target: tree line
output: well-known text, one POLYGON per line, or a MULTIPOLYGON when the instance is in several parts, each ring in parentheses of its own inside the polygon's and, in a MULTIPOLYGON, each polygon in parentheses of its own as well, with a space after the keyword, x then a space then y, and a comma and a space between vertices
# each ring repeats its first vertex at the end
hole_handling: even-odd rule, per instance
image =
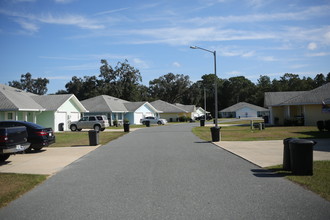
MULTIPOLYGON (((214 114, 214 85, 217 81, 218 101, 218 110, 223 109, 239 102, 246 102, 260 106, 264 104, 264 92, 291 91, 308 91, 330 82, 330 71, 326 76, 322 73, 318 74, 313 78, 309 77, 300 78, 298 74, 286 73, 278 79, 271 80, 269 76, 261 74, 256 84, 243 76, 238 76, 227 79, 223 79, 219 78, 213 74, 205 74, 196 82, 192 82, 188 75, 169 73, 150 81, 148 86, 142 84, 142 77, 140 71, 129 64, 127 60, 123 62, 118 62, 116 66, 112 67, 105 59, 101 59, 100 74, 98 75, 80 77, 74 76, 65 86, 66 90, 60 90, 55 94, 74 94, 80 101, 100 95, 107 95, 130 101, 152 101, 160 99, 170 103, 177 103, 200 106, 204 107, 204 92, 206 97, 207 110, 214 114)), ((21 75, 21 81, 13 81, 9 82, 9 86, 15 87, 36 94, 43 95, 47 93, 47 85, 50 81, 45 78, 41 78, 33 79, 31 73, 21 75)))

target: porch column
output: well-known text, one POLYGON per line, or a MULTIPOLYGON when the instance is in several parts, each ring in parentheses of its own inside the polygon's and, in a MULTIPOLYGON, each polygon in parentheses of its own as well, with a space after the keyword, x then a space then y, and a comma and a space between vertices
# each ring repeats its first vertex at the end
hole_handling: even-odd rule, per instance
POLYGON ((272 107, 269 107, 269 113, 270 111, 269 120, 269 124, 273 124, 272 125, 274 124, 273 111, 272 107))

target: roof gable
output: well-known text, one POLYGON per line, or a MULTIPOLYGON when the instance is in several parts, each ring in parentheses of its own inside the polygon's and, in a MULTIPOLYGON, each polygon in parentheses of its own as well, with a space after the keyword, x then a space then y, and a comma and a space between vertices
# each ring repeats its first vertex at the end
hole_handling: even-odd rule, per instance
POLYGON ((322 102, 325 102, 326 104, 330 104, 329 102, 330 98, 330 83, 328 83, 324 85, 310 91, 308 91, 304 93, 287 100, 280 104, 285 105, 293 105, 312 104, 322 104, 322 102))
POLYGON ((164 101, 160 100, 156 100, 156 101, 149 103, 153 106, 159 111, 160 111, 164 113, 186 113, 188 112, 179 107, 164 101))
POLYGON ((128 112, 128 110, 125 105, 125 103, 129 103, 128 101, 106 95, 101 95, 92 98, 81 101, 81 102, 85 107, 88 111, 93 112, 128 112))
POLYGON ((266 107, 275 106, 279 105, 287 100, 297 96, 305 93, 307 91, 289 91, 285 92, 265 92, 264 106, 266 107))
POLYGON ((248 103, 244 102, 240 102, 236 104, 222 110, 219 112, 235 112, 239 110, 244 108, 248 108, 252 109, 256 111, 269 111, 268 109, 258 106, 248 103))
POLYGON ((265 95, 265 104, 263 104, 267 107, 272 106, 293 105, 315 104, 320 104, 323 102, 327 103, 325 104, 330 104, 330 83, 328 83, 324 85, 312 90, 308 91, 282 92, 266 92, 265 95))
POLYGON ((19 89, 14 88, 9 86, 0 84, 0 108, 1 110, 14 111, 18 111, 22 110, 29 111, 35 111, 44 110, 44 107, 43 107, 32 98, 34 97, 38 97, 39 95, 32 94, 19 89))
POLYGON ((76 95, 70 94, 58 94, 60 95, 55 95, 39 96, 35 96, 32 98, 46 109, 46 110, 51 111, 55 111, 59 109, 64 103, 71 99, 73 100, 76 105, 77 103, 78 108, 82 111, 86 111, 85 107, 83 106, 75 96, 76 95))
POLYGON ((179 103, 175 103, 174 105, 182 109, 183 109, 188 112, 195 112, 196 110, 196 106, 194 105, 184 105, 179 103))

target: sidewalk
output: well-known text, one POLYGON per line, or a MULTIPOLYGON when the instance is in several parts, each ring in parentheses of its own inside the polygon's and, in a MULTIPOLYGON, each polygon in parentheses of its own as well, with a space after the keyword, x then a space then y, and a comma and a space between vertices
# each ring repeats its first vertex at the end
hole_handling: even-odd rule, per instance
MULTIPOLYGON (((270 141, 227 141, 213 142, 218 146, 228 151, 261 167, 265 167, 269 166, 278 165, 283 163, 283 140, 272 140, 270 141)), ((313 154, 313 160, 330 160, 330 139, 317 139, 317 144, 312 148, 314 149, 313 154)))

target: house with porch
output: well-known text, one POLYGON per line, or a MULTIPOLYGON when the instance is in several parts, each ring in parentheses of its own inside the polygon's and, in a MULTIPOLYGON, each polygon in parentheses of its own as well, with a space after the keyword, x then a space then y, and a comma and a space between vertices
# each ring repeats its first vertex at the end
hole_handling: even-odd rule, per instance
POLYGON ((87 111, 74 94, 48 95, 38 95, 31 93, 5 85, 0 84, 0 120, 18 120, 27 121, 39 124, 45 127, 51 127, 55 131, 59 131, 60 124, 62 125, 64 130, 69 130, 69 126, 71 121, 79 120, 82 112, 86 112, 87 111))
POLYGON ((159 117, 159 111, 152 106, 149 102, 132 102, 106 95, 98 96, 81 101, 81 102, 89 112, 84 113, 84 115, 106 115, 109 121, 110 125, 114 125, 114 122, 117 122, 117 124, 122 124, 126 118, 131 124, 140 124, 140 120, 148 116, 152 116, 159 117))
POLYGON ((277 125, 291 124, 302 125, 309 125, 313 126, 317 124, 315 123, 320 120, 330 120, 330 82, 324 85, 315 89, 309 91, 287 92, 266 92, 264 105, 270 110, 270 123, 277 125))
POLYGON ((160 117, 170 122, 174 122, 179 120, 179 117, 184 116, 188 117, 190 115, 188 111, 185 110, 179 106, 172 104, 162 100, 157 100, 150 103, 153 106, 159 111, 160 111, 160 117))

